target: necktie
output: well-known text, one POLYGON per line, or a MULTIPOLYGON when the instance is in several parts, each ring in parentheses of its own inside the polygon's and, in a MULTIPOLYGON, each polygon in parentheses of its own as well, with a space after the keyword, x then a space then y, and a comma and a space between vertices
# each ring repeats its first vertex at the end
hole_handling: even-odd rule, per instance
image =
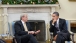
POLYGON ((28 29, 26 25, 26 23, 24 23, 25 32, 26 31, 28 31, 28 29))
POLYGON ((60 31, 59 27, 59 23, 56 22, 55 28, 56 27, 58 31, 60 31))

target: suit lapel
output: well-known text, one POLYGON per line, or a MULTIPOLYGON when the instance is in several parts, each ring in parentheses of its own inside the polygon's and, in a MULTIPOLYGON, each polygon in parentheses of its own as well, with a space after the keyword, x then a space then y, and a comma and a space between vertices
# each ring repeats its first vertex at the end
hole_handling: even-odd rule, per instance
POLYGON ((24 29, 24 27, 20 19, 20 23, 21 25, 23 31, 24 29))
POLYGON ((59 30, 61 26, 61 19, 59 17, 59 30))
POLYGON ((24 27, 21 21, 20 22, 21 26, 23 26, 24 27))

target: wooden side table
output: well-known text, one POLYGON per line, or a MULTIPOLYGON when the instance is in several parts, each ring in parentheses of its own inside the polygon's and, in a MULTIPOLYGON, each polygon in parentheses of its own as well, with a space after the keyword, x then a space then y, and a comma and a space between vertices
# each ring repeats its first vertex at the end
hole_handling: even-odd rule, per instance
POLYGON ((13 41, 13 39, 2 39, 7 43, 12 43, 13 41))
POLYGON ((1 39, 3 40, 7 43, 12 43, 13 41, 13 39, 10 35, 9 39, 8 37, 4 38, 1 39))

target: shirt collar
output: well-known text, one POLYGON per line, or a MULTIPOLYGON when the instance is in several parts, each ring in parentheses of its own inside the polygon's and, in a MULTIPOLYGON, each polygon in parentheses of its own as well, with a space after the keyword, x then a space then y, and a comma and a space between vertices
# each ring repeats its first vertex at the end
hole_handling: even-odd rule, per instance
POLYGON ((58 17, 57 24, 59 23, 59 19, 58 17))
POLYGON ((26 23, 25 22, 21 20, 22 24, 26 23))

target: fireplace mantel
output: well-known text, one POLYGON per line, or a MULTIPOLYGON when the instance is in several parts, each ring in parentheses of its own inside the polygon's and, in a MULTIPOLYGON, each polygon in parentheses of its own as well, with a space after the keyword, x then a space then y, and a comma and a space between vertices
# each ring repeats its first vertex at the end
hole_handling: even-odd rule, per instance
POLYGON ((6 7, 55 7, 60 5, 58 4, 43 4, 41 5, 37 4, 35 5, 1 5, 0 7, 3 7, 1 8, 6 7))
POLYGON ((41 5, 37 4, 35 5, 0 5, 0 6, 3 10, 3 14, 1 15, 6 16, 8 16, 8 11, 7 13, 9 7, 10 8, 48 8, 46 7, 50 8, 51 12, 50 13, 54 12, 56 9, 55 8, 60 5, 58 4, 43 4, 41 5))

